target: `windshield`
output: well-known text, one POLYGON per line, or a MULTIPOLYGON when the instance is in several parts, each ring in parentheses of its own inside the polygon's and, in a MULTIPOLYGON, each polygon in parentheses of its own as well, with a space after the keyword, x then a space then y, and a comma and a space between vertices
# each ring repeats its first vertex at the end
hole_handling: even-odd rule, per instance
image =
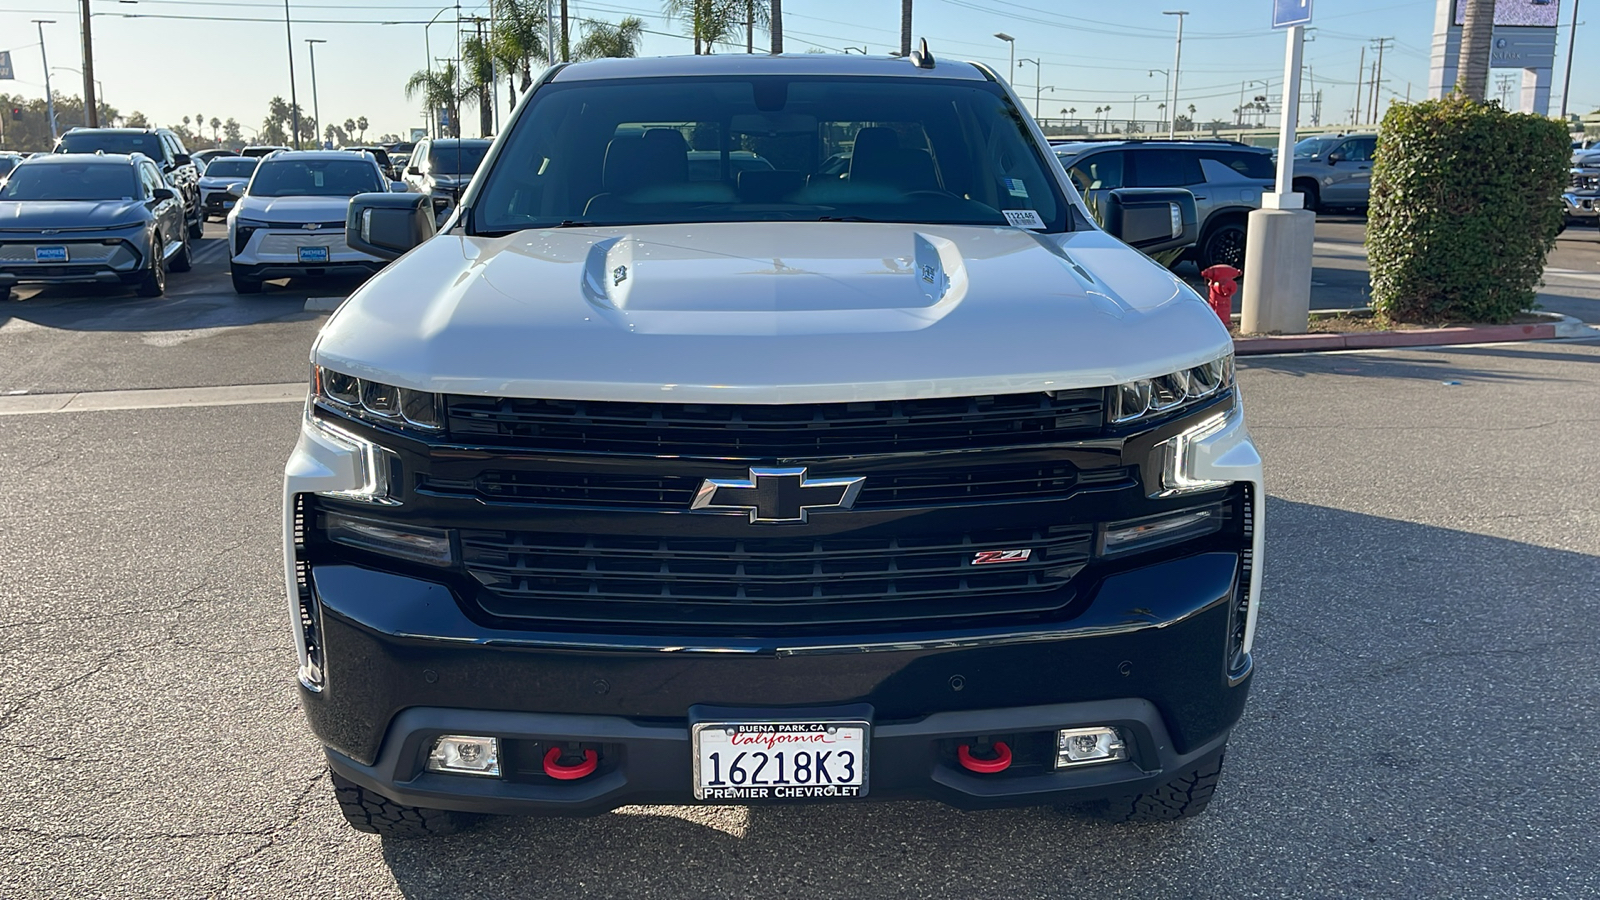
POLYGON ((212 161, 208 166, 205 173, 207 177, 237 177, 248 178, 255 170, 260 160, 251 158, 219 158, 212 161))
POLYGON ((62 137, 57 152, 78 153, 92 153, 98 151, 120 154, 142 153, 155 161, 164 159, 158 134, 144 132, 130 133, 80 131, 68 133, 62 137))
POLYGON ((84 162, 85 163, 40 164, 16 167, 0 190, 0 200, 9 201, 37 200, 44 201, 132 200, 141 192, 134 175, 134 167, 126 163, 84 162))
POLYGON ((437 142, 432 146, 429 156, 431 174, 448 175, 472 175, 481 163, 490 145, 488 141, 464 141, 443 143, 437 142))
POLYGON ((1313 137, 1298 141, 1294 147, 1294 157, 1315 157, 1320 156, 1342 141, 1343 137, 1313 137))
POLYGON ((574 82, 542 86, 516 124, 473 206, 474 230, 491 234, 566 223, 598 225, 689 222, 837 220, 1006 226, 1009 218, 1040 230, 1063 231, 1068 223, 1066 200, 1025 126, 1025 119, 993 82, 917 79, 772 76, 574 82))
POLYGON ((359 193, 385 191, 387 186, 379 180, 377 168, 370 162, 358 159, 291 159, 273 158, 262 162, 248 188, 248 195, 261 197, 312 196, 352 196, 359 193))

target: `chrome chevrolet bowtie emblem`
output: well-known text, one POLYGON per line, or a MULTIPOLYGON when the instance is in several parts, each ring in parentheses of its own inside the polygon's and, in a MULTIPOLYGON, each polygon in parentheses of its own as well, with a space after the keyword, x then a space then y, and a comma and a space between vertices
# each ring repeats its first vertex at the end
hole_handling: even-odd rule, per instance
POLYGON ((692 510, 746 510, 752 524, 804 524, 807 520, 811 509, 848 509, 852 507, 864 483, 864 477, 853 477, 807 480, 805 468, 750 468, 749 479, 706 479, 699 488, 691 506, 692 510))
POLYGON ((321 224, 319 223, 307 223, 301 226, 304 230, 313 231, 320 230, 321 224))

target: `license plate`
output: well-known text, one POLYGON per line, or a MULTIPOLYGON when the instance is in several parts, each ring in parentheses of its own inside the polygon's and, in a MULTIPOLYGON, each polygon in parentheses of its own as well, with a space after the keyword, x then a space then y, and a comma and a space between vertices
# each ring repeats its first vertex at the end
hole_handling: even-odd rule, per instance
POLYGON ((298 248, 298 260, 303 263, 320 262, 327 262, 329 259, 329 252, 328 247, 302 247, 298 248))
POLYGON ((68 262, 68 255, 66 246, 35 246, 35 262, 45 263, 50 262, 68 262))
POLYGON ((231 200, 224 200, 221 205, 225 209, 231 209, 235 204, 235 202, 231 200))
POLYGON ((697 800, 719 802, 843 799, 861 798, 866 795, 867 738, 868 722, 856 720, 840 721, 695 723, 693 730, 694 790, 697 800))

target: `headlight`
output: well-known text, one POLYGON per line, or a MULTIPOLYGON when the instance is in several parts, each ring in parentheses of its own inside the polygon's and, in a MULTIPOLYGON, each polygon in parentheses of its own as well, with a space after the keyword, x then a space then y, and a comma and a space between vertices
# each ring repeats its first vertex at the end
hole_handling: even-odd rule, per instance
POLYGON ((1142 379, 1118 385, 1113 390, 1111 420, 1114 424, 1123 424, 1170 413, 1213 397, 1233 386, 1234 377, 1233 354, 1229 353, 1203 364, 1150 379, 1142 379))
POLYGON ((442 399, 437 394, 398 387, 349 375, 315 365, 312 369, 312 394, 317 401, 330 408, 357 418, 404 430, 420 430, 434 434, 442 430, 442 399))

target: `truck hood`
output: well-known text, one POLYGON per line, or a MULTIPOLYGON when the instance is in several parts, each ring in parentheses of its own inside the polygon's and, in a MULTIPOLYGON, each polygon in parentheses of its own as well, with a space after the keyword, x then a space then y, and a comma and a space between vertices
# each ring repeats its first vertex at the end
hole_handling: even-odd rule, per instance
POLYGON ((0 230, 56 229, 61 231, 111 228, 138 223, 149 219, 143 201, 126 200, 76 201, 0 201, 0 230))
POLYGON ((1100 231, 1045 235, 1010 228, 859 223, 721 223, 531 230, 496 239, 442 234, 399 260, 353 295, 324 327, 313 353, 314 361, 341 371, 420 390, 498 396, 698 402, 821 402, 1024 392, 1107 385, 1191 366, 1228 352, 1231 339, 1209 307, 1171 273, 1100 231))
POLYGON ((272 223, 297 224, 312 222, 328 222, 345 220, 351 198, 339 196, 311 196, 253 197, 248 195, 235 206, 241 217, 272 223))

